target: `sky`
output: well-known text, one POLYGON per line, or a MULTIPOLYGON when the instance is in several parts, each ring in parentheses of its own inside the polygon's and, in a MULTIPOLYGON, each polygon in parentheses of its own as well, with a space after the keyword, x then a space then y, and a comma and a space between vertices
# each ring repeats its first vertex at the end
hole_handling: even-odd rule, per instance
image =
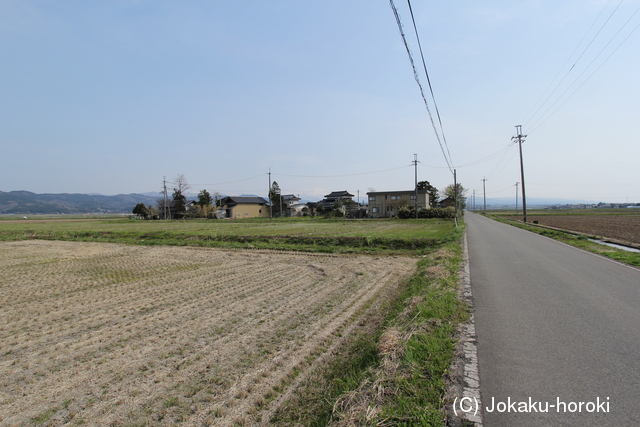
POLYGON ((277 181, 282 191, 314 202, 330 192, 346 190, 364 200, 367 191, 413 190, 416 169, 412 163, 416 154, 418 181, 428 181, 440 190, 453 183, 453 172, 471 197, 516 198, 516 182, 521 182, 516 125, 522 125, 526 197, 640 203, 639 134, 640 0, 414 1, 411 5, 433 94, 429 90, 407 0, 394 1, 428 106, 423 100, 389 0, 212 0, 204 1, 126 0, 91 2, 80 0, 1 0, 0 9, 0 191, 24 190, 39 193, 98 193, 108 195, 161 191, 165 178, 170 192, 177 175, 183 174, 195 194, 202 189, 227 195, 255 194, 266 197, 270 182, 277 181))

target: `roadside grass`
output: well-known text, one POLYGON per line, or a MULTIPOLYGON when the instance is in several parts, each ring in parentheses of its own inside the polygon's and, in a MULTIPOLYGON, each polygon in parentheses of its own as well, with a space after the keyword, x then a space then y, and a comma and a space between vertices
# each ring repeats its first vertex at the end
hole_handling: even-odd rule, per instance
POLYGON ((319 368, 305 383, 295 398, 284 405, 273 420, 277 425, 334 426, 376 425, 413 426, 446 426, 446 416, 444 410, 448 371, 454 357, 455 347, 454 332, 458 324, 468 319, 468 306, 457 298, 458 277, 462 250, 457 240, 442 245, 423 257, 418 263, 416 272, 404 282, 387 303, 370 311, 362 328, 326 365, 319 368))
POLYGON ((503 218, 501 216, 492 214, 487 216, 501 222, 542 235, 588 251, 594 253, 628 264, 640 267, 640 253, 636 253, 596 243, 589 240, 591 238, 600 238, 600 236, 590 236, 583 234, 576 234, 544 227, 531 225, 503 218))
POLYGON ((344 220, 283 218, 279 219, 214 220, 160 221, 113 220, 97 221, 53 221, 38 223, 0 223, 0 241, 39 239, 54 240, 107 242, 144 245, 164 245, 294 250, 316 252, 349 253, 406 252, 425 251, 451 240, 455 224, 450 220, 429 219, 417 220, 344 220))

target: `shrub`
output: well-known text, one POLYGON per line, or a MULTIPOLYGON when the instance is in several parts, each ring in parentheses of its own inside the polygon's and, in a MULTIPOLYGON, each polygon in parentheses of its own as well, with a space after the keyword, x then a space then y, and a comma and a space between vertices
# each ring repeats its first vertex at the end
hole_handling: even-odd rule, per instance
MULTIPOLYGON (((448 207, 444 208, 437 208, 423 209, 418 211, 418 218, 422 218, 424 219, 428 218, 451 219, 455 218, 455 209, 452 207, 448 207)), ((400 219, 408 219, 415 218, 415 207, 405 207, 398 210, 397 217, 400 219)))

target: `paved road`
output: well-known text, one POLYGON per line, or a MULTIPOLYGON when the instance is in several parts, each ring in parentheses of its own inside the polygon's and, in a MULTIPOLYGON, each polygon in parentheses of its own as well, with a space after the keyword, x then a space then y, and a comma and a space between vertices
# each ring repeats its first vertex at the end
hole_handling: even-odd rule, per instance
POLYGON ((640 270, 625 266, 538 235, 473 214, 466 214, 471 284, 474 299, 484 426, 640 426, 640 270), (524 408, 532 412, 513 412, 524 408), (547 409, 547 413, 533 411, 547 409), (579 402, 584 402, 580 411, 579 402))

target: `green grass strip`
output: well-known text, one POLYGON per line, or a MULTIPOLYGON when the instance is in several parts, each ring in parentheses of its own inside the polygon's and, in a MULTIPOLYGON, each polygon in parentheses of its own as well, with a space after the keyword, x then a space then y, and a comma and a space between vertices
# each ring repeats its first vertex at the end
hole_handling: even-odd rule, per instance
POLYGON ((468 306, 457 298, 457 284, 462 250, 458 239, 434 249, 418 262, 417 271, 398 288, 394 297, 378 310, 368 314, 367 326, 358 330, 331 361, 316 372, 304 385, 294 399, 286 403, 272 422, 278 425, 303 425, 307 426, 354 425, 445 426, 444 400, 447 389, 446 378, 455 354, 454 332, 458 324, 468 319, 468 306), (382 365, 390 355, 382 353, 381 340, 391 330, 404 337, 394 351, 401 358, 396 362, 397 368, 391 373, 382 365))

